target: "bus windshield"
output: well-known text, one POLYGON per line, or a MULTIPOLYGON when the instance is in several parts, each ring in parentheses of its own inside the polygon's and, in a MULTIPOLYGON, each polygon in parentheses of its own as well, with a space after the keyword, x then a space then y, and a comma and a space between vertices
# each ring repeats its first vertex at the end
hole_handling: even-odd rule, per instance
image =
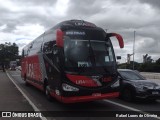
POLYGON ((64 67, 65 67, 67 71, 71 71, 75 72, 75 71, 79 72, 80 71, 84 71, 84 73, 89 74, 89 71, 97 73, 97 72, 102 73, 106 73, 106 71, 112 71, 109 73, 113 73, 112 68, 115 68, 116 63, 112 45, 109 39, 105 40, 105 35, 103 31, 91 30, 69 30, 71 31, 66 31, 66 34, 64 38, 64 64, 65 62, 64 67))
POLYGON ((73 39, 75 40, 69 39, 71 40, 67 39, 69 40, 65 40, 64 48, 65 60, 65 68, 67 68, 67 70, 72 71, 82 72, 83 70, 83 73, 90 74, 94 72, 98 74, 98 73, 101 74, 112 73, 113 66, 115 66, 115 62, 114 55, 112 47, 108 43, 104 41, 90 40, 79 40, 73 39))
POLYGON ((112 47, 108 45, 110 44, 104 41, 90 40, 74 40, 70 39, 72 40, 65 40, 65 63, 66 67, 91 67, 102 66, 106 66, 110 64, 113 64, 114 61, 113 56, 113 52, 111 48, 112 47))

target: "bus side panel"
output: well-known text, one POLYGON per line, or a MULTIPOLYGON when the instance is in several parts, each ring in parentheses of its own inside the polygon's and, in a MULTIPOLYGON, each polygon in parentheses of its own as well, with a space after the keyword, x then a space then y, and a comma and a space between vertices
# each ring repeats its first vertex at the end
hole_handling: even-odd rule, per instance
POLYGON ((48 77, 46 71, 46 63, 44 61, 43 53, 38 53, 39 64, 40 70, 41 71, 39 71, 41 75, 41 79, 44 84, 44 82, 45 78, 47 81, 48 77))
POLYGON ((23 78, 26 74, 26 78, 28 82, 37 87, 41 89, 43 89, 42 74, 40 68, 39 58, 38 55, 32 55, 34 56, 25 57, 27 58, 23 59, 22 64, 22 76, 23 78))

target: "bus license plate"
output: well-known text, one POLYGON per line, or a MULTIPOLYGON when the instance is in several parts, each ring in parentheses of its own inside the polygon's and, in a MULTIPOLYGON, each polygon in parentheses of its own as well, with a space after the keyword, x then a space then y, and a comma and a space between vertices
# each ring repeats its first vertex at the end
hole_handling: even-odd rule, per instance
POLYGON ((155 95, 159 94, 159 92, 157 91, 153 91, 152 94, 155 95))

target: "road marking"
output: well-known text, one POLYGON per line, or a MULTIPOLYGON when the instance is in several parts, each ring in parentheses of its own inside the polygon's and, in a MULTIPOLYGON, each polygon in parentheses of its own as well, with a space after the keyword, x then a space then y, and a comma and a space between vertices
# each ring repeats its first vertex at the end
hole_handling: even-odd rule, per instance
POLYGON ((13 76, 21 76, 19 75, 10 75, 13 76))
MULTIPOLYGON (((25 98, 29 103, 31 105, 35 112, 40 112, 40 111, 34 104, 27 96, 23 91, 14 81, 10 76, 7 71, 6 73, 9 78, 17 88, 25 98)), ((45 117, 40 117, 41 120, 47 120, 47 118, 45 117)))
MULTIPOLYGON (((133 111, 138 112, 144 114, 150 114, 152 113, 148 113, 138 109, 127 106, 113 101, 109 100, 103 100, 106 102, 119 106, 127 109, 133 111)), ((153 117, 151 118, 159 119, 160 120, 160 117, 153 117)))

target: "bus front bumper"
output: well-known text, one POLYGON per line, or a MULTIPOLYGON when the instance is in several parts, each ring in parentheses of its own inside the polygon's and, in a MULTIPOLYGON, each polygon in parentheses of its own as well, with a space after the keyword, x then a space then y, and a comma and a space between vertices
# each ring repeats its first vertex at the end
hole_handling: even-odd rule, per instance
POLYGON ((63 103, 69 103, 84 102, 91 101, 103 99, 115 98, 119 96, 119 92, 114 92, 110 93, 100 94, 96 93, 91 95, 85 96, 78 96, 66 97, 58 95, 56 95, 56 94, 52 92, 51 95, 51 96, 55 98, 59 101, 61 101, 63 103))

